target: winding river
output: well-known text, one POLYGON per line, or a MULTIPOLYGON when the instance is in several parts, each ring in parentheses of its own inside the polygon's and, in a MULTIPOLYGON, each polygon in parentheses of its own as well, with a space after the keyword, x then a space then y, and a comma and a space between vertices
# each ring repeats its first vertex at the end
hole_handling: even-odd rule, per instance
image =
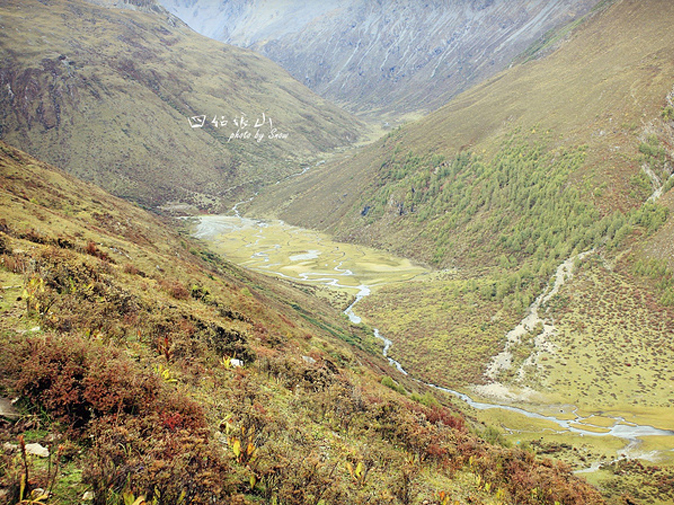
MULTIPOLYGON (((197 221, 194 236, 207 241, 213 249, 237 264, 263 272, 302 282, 315 283, 349 291, 356 299, 343 313, 356 325, 362 322, 354 309, 361 300, 371 294, 373 289, 386 283, 407 281, 428 273, 425 269, 413 264, 408 260, 395 257, 377 250, 351 244, 337 243, 321 233, 292 226, 280 221, 266 221, 242 218, 237 211, 238 203, 234 210, 235 216, 201 216, 197 221)), ((546 415, 518 406, 478 401, 467 394, 437 385, 425 383, 430 387, 451 394, 478 410, 501 409, 558 425, 561 432, 567 432, 594 437, 612 436, 626 441, 626 449, 637 447, 640 437, 673 436, 674 432, 628 422, 624 418, 603 416, 614 421, 611 427, 593 425, 574 408, 574 419, 546 415)), ((516 344, 524 329, 533 327, 538 323, 542 323, 544 330, 537 345, 545 349, 545 338, 553 331, 552 323, 541 318, 538 312, 539 306, 552 296, 571 275, 575 258, 570 258, 559 266, 549 286, 531 305, 521 323, 508 334, 505 350, 494 358, 486 374, 495 379, 499 370, 510 365, 509 346, 516 344)), ((383 354, 401 374, 409 375, 401 363, 388 356, 393 342, 375 329, 374 336, 383 342, 383 354)))
MULTIPOLYGON (((565 430, 575 433, 591 436, 612 436, 634 442, 640 437, 649 436, 674 436, 674 431, 662 430, 651 426, 628 423, 623 417, 611 417, 616 423, 601 434, 595 431, 585 430, 574 425, 584 422, 592 416, 584 417, 577 414, 577 408, 573 411, 576 416, 573 420, 559 418, 530 411, 520 407, 495 403, 486 403, 477 401, 464 393, 430 383, 423 383, 428 386, 441 391, 452 394, 465 402, 470 406, 478 410, 499 409, 511 411, 531 418, 553 422, 565 430)), ((391 340, 386 338, 379 333, 378 329, 374 329, 374 336, 383 342, 383 354, 394 367, 402 374, 409 375, 399 362, 388 356, 388 352, 393 344, 391 340)), ((358 302, 371 293, 370 287, 362 286, 361 290, 354 301, 344 312, 355 325, 361 323, 361 318, 355 314, 353 308, 358 302)), ((603 428, 598 426, 587 423, 588 427, 603 428)))

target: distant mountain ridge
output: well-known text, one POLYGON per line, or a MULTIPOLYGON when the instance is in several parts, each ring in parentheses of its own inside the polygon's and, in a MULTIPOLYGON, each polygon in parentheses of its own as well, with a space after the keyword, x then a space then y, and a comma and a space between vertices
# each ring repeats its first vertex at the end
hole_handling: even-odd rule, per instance
POLYGON ((263 185, 299 171, 299 165, 322 152, 351 143, 363 132, 363 126, 357 119, 312 93, 271 61, 248 50, 222 44, 197 34, 158 5, 145 1, 101 3, 131 8, 111 9, 76 0, 51 0, 47 8, 36 0, 0 5, 2 24, 13 29, 0 31, 0 138, 79 177, 95 183, 114 194, 154 207, 177 202, 201 209, 217 209, 263 185))
POLYGON ((597 2, 593 0, 565 0, 554 2, 539 0, 496 1, 492 0, 463 0, 456 2, 397 0, 390 2, 372 2, 365 0, 306 2, 295 0, 284 2, 241 0, 160 0, 164 6, 202 34, 229 43, 253 49, 279 63, 296 78, 321 95, 342 105, 353 112, 366 114, 428 112, 446 103, 451 97, 508 66, 513 58, 552 29, 581 17, 597 2))
POLYGON ((83 0, 92 4, 104 7, 125 9, 132 10, 137 10, 145 12, 151 12, 164 13, 166 12, 156 0, 83 0))

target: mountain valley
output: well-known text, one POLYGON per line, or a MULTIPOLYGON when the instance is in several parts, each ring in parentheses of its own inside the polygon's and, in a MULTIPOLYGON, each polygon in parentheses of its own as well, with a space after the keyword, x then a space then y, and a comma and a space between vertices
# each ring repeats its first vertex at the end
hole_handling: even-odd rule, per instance
POLYGON ((556 29, 581 19, 596 2, 585 0, 503 2, 464 0, 453 2, 451 8, 439 1, 423 2, 400 0, 385 3, 360 0, 311 2, 235 1, 212 0, 196 2, 189 0, 163 0, 162 5, 185 21, 198 32, 224 42, 253 49, 280 64, 298 80, 319 94, 355 113, 375 121, 396 123, 404 118, 435 110, 460 92, 506 68, 516 56, 535 43, 553 45, 565 35, 556 29))
POLYGON ((31 0, 0 3, 0 336, 0 504, 239 504, 637 505, 674 503, 674 204, 674 4, 666 0, 523 2, 404 3, 323 2, 304 7, 288 2, 141 0, 31 0), (449 31, 457 35, 440 54, 446 76, 429 89, 427 53, 449 31), (380 60, 399 56, 396 44, 415 55, 396 60, 397 78, 379 80, 380 60), (197 35, 185 23, 212 37, 248 47, 243 49, 197 35))
MULTIPOLYGON (((673 266, 671 225, 674 140, 670 111, 673 93, 671 5, 665 2, 622 2, 615 2, 575 29, 567 42, 549 56, 518 65, 463 94, 420 121, 394 131, 372 145, 270 189, 251 202, 249 215, 277 217, 294 224, 319 229, 340 239, 387 250, 439 268, 435 278, 383 286, 359 305, 365 320, 394 342, 388 353, 416 378, 507 404, 526 405, 545 414, 554 405, 573 408, 611 424, 610 416, 671 431, 672 307, 673 266), (576 264, 566 283, 539 308, 540 319, 509 341, 508 333, 529 316, 535 301, 552 285, 551 276, 568 260, 576 264), (508 341, 506 365, 488 372, 508 341)), ((531 419, 504 420, 490 412, 484 416, 511 430, 513 439, 534 442, 549 425, 531 426, 531 419), (525 424, 530 435, 516 431, 525 424)), ((671 462, 671 442, 655 437, 630 455, 671 462)), ((594 442, 616 456, 624 452, 625 443, 598 438, 594 442)), ((588 441, 568 433, 567 439, 584 446, 588 441)), ((560 442, 557 434, 546 440, 560 442)))
POLYGON ((38 1, 3 3, 0 13, 5 28, 0 32, 0 53, 3 63, 0 74, 1 138, 113 193, 152 208, 176 203, 194 209, 224 209, 243 194, 250 194, 271 179, 276 180, 296 172, 307 159, 319 159, 324 152, 354 142, 366 129, 357 119, 308 91, 272 62, 249 51, 215 42, 196 34, 176 18, 161 10, 148 12, 106 8, 79 1, 50 1, 47 9, 38 1))

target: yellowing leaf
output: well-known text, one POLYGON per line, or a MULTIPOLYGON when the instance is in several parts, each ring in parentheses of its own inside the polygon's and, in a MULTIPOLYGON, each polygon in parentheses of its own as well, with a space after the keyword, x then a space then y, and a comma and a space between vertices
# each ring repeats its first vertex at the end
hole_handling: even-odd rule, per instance
POLYGON ((239 439, 233 439, 233 443, 231 445, 232 450, 236 457, 239 458, 241 453, 241 443, 239 439))
POLYGON ((247 449, 246 450, 248 455, 252 455, 254 452, 256 448, 255 447, 252 443, 248 443, 247 449))

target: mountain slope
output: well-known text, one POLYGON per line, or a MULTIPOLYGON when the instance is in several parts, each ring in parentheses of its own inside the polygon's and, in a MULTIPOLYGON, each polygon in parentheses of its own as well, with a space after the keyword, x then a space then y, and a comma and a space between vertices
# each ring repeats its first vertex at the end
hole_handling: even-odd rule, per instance
POLYGON ((514 57, 554 28, 583 16, 597 2, 590 0, 492 2, 465 0, 454 2, 397 0, 392 2, 373 2, 362 0, 315 2, 291 2, 210 0, 163 0, 162 4, 202 34, 243 47, 249 47, 277 62, 299 80, 321 95, 359 114, 399 116, 406 113, 429 112, 443 105, 453 96, 508 66, 514 57))
MULTIPOLYGON (((671 338, 674 314, 673 197, 674 124, 672 118, 674 32, 670 29, 674 6, 670 1, 621 1, 608 6, 575 30, 563 46, 547 57, 517 65, 452 100, 448 105, 420 121, 392 132, 383 140, 261 194, 248 210, 253 216, 276 215, 291 223, 326 230, 340 239, 368 244, 431 264, 442 269, 427 281, 385 286, 359 306, 365 320, 393 342, 388 354, 416 378, 476 394, 488 402, 524 404, 540 413, 564 404, 587 415, 609 415, 635 423, 672 430, 671 372, 674 365, 671 338)), ((671 437, 646 440, 630 457, 653 457, 671 463, 671 437)), ((516 419, 505 425, 515 433, 534 432, 529 440, 547 437, 544 426, 536 433, 527 422, 516 419)), ((672 498, 667 489, 648 486, 663 504, 672 498)), ((615 489, 641 489, 628 479, 615 489)), ((600 470, 596 480, 621 478, 600 470)), ((591 442, 604 451, 607 438, 591 442)), ((612 449, 617 458, 625 446, 612 449)))
POLYGON ((317 154, 354 141, 362 131, 361 123, 307 90, 276 65, 252 52, 212 41, 197 34, 160 8, 150 12, 110 9, 78 1, 53 0, 46 9, 40 1, 4 3, 0 8, 4 29, 0 31, 0 138, 85 179, 93 181, 115 194, 152 206, 178 201, 202 208, 217 208, 220 202, 234 200, 243 187, 247 191, 298 171, 298 165, 317 154), (265 135, 258 143, 255 134, 265 135))
MULTIPOLYGON (((73 178, 0 141, 0 283, 0 385, 3 397, 16 398, 21 417, 13 424, 1 423, 0 490, 10 503, 39 498, 46 488, 59 503, 78 503, 86 490, 93 494, 93 503, 236 503, 316 503, 318 496, 325 504, 373 502, 398 504, 447 498, 475 503, 510 502, 553 505, 557 500, 573 505, 604 503, 596 490, 572 475, 565 465, 536 459, 531 452, 492 445, 469 432, 466 419, 411 381, 402 380, 394 390, 379 383, 387 366, 373 347, 371 335, 297 286, 243 271, 203 250, 175 231, 175 226, 73 178), (25 450, 29 441, 50 448, 50 469, 25 450)), ((486 434, 485 427, 474 423, 472 429, 486 434)))
MULTIPOLYGON (((474 264, 478 261, 493 264, 502 253, 523 260, 534 252, 500 245, 498 231, 517 230, 544 217, 533 210, 556 205, 579 205, 575 212, 588 214, 593 222, 616 211, 624 212, 640 206, 652 191, 648 176, 641 169, 643 154, 657 166, 659 182, 665 182, 672 168, 665 160, 672 151, 671 123, 662 116, 674 83, 674 66, 667 56, 674 46, 669 20, 673 5, 660 1, 638 3, 621 1, 579 28, 569 42, 547 58, 518 65, 452 100, 448 105, 420 121, 396 131, 371 146, 278 187, 254 201, 252 211, 261 214, 275 212, 289 222, 330 231, 340 238, 376 245, 441 266, 474 264), (533 199, 525 216, 520 215, 521 202, 529 193, 533 199), (510 221, 505 228, 495 223, 504 217, 510 221), (551 191, 550 196, 538 195, 542 191, 551 191), (470 248, 473 259, 463 253, 470 248)), ((570 211, 559 209, 548 216, 554 219, 570 211)), ((580 229, 567 222, 565 230, 580 229)))

